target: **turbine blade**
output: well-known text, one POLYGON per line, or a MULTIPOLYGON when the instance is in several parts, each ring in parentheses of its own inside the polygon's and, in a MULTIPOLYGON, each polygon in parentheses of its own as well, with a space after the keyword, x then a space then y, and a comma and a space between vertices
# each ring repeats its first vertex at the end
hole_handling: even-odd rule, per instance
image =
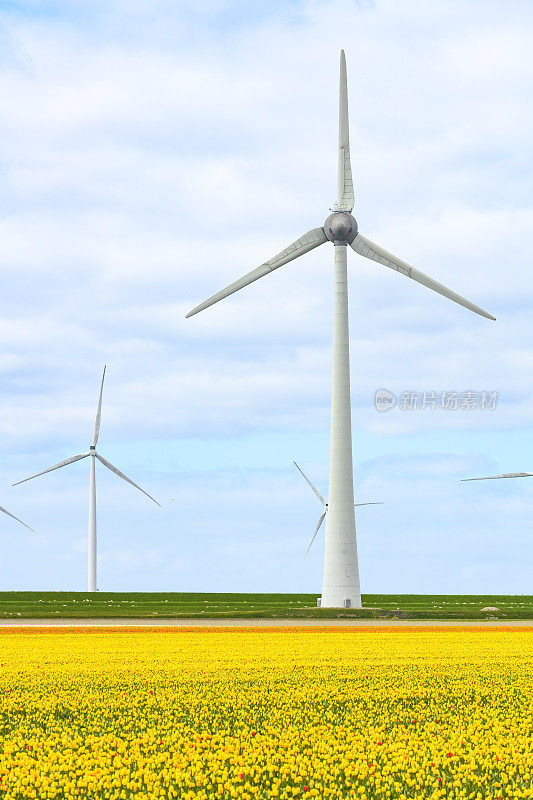
POLYGON ((12 484, 14 486, 33 479, 47 473, 63 467, 70 464, 87 457, 91 454, 89 453, 85 453, 83 454, 79 454, 60 462, 59 463, 29 477, 12 484))
POLYGON ((384 501, 378 501, 376 502, 355 503, 354 506, 354 507, 358 507, 363 506, 380 504, 384 504, 384 501))
POLYGON ((461 479, 462 482, 471 481, 484 480, 495 479, 518 478, 529 477, 533 477, 533 473, 519 472, 521 473, 515 473, 503 474, 494 476, 490 476, 477 478, 461 479))
POLYGON ((317 489, 312 483, 306 475, 296 462, 293 462, 296 467, 313 491, 318 498, 325 507, 326 501, 317 489))
POLYGON ((143 489, 140 486, 130 479, 102 456, 96 452, 96 458, 106 467, 111 471, 124 480, 129 483, 136 488, 159 506, 161 506, 161 504, 147 492, 143 489))
POLYGON ((351 246, 357 253, 369 259, 386 266, 409 277, 415 281, 427 287, 466 308, 488 319, 495 320, 495 317, 448 288, 401 260, 358 233, 351 246))
POLYGON ((326 515, 326 511, 324 511, 320 517, 314 533, 308 548, 304 556, 304 558, 306 557, 309 552, 318 532, 324 520, 326 515))
POLYGON ((337 204, 338 210, 351 212, 354 205, 354 190, 350 160, 347 80, 345 53, 341 49, 340 65, 339 123, 338 179, 337 204))
POLYGON ((30 526, 25 523, 20 519, 14 515, 12 514, 4 508, 0 506, 0 511, 4 513, 17 521, 32 532, 35 533, 35 532, 30 526))
POLYGON ((93 435, 92 446, 95 447, 98 441, 100 428, 101 416, 102 399, 106 367, 105 365, 102 377, 101 386, 96 416, 93 435))
POLYGON ((278 254, 257 268, 237 280, 196 307, 186 315, 187 318, 192 316, 268 274, 278 268, 295 259, 326 242, 327 238, 322 228, 315 228, 306 233, 278 254))

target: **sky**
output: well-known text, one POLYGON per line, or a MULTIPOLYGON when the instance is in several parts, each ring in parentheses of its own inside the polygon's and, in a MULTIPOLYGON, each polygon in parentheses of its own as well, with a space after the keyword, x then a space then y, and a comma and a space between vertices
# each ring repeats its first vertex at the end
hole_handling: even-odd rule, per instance
POLYGON ((87 448, 90 443, 103 365, 107 367, 99 448, 103 455, 161 502, 161 507, 98 466, 98 583, 100 590, 317 592, 321 590, 324 531, 303 560, 322 507, 291 463, 297 461, 325 495, 328 481, 332 306, 332 248, 318 248, 190 320, 184 316, 194 306, 325 221, 336 195, 339 50, 346 49, 356 216, 361 233, 495 315, 491 323, 381 265, 349 253, 353 441, 356 501, 384 501, 356 513, 362 592, 528 594, 533 593, 533 479, 461 483, 461 478, 533 469, 533 278, 531 264, 533 249, 533 7, 529 0, 403 0, 277 0, 273 2, 140 0, 0 2, 0 442, 0 504, 35 528, 35 535, 1 514, 0 590, 86 590, 88 460, 12 488, 10 484, 87 448), (403 408, 402 392, 422 405, 423 393, 499 394, 493 409, 403 408), (391 411, 376 411, 374 393, 384 388, 399 400, 391 411))

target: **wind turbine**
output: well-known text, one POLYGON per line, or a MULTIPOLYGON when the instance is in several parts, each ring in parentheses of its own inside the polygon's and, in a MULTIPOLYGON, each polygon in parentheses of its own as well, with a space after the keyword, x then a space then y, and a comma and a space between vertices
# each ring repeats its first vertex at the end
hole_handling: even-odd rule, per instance
POLYGON ((29 526, 17 517, 2 507, 0 507, 0 512, 2 512, 10 517, 14 519, 32 532, 35 533, 35 531, 29 526))
MULTIPOLYGON (((328 509, 328 504, 318 490, 295 461, 293 462, 296 467, 324 507, 324 510, 319 519, 309 546, 303 558, 305 558, 309 552, 326 516, 328 509)), ((366 506, 369 505, 384 504, 382 501, 375 502, 355 503, 354 507, 366 506)))
POLYGON ((96 524, 96 482, 95 465, 97 459, 108 469, 144 494, 159 506, 160 503, 103 457, 96 449, 99 437, 101 417, 102 399, 106 367, 104 367, 92 440, 89 451, 81 454, 75 455, 62 461, 57 464, 18 482, 14 483, 13 486, 20 484, 88 457, 90 458, 89 507, 88 548, 88 592, 97 592, 97 572, 96 559, 97 547, 96 524))
POLYGON ((533 477, 533 473, 520 472, 518 473, 511 473, 492 476, 483 477, 475 478, 461 479, 462 482, 485 480, 499 479, 516 478, 533 477))
POLYGON ((406 276, 474 312, 489 319, 496 319, 487 312, 385 250, 359 233, 357 223, 351 212, 354 205, 354 193, 350 157, 346 66, 344 50, 340 53, 339 136, 337 202, 334 210, 327 218, 323 226, 310 230, 275 256, 194 308, 186 317, 194 315, 226 297, 328 241, 334 244, 334 302, 329 494, 321 607, 361 606, 354 508, 350 387, 349 341, 347 274, 347 244, 359 254, 406 276))

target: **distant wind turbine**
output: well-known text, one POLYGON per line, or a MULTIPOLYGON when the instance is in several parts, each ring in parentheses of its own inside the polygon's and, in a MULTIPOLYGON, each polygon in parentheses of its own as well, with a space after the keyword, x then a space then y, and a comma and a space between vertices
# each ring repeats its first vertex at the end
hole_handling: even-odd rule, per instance
POLYGON ((128 483, 132 485, 158 505, 161 504, 96 451, 96 446, 99 438, 103 390, 106 368, 104 366, 92 441, 89 452, 76 455, 62 461, 55 465, 29 477, 13 484, 15 486, 85 458, 90 457, 89 509, 88 548, 88 591, 93 592, 97 591, 97 570, 96 561, 97 547, 96 524, 96 487, 95 464, 96 458, 107 468, 128 483))
MULTIPOLYGON (((324 507, 324 510, 319 519, 312 538, 304 557, 305 558, 309 552, 328 512, 328 504, 318 490, 295 461, 293 462, 296 467, 324 507)), ((356 503, 355 502, 354 507, 366 506, 369 505, 384 504, 383 501, 374 502, 356 503)))
POLYGON ((483 477, 475 478, 461 479, 462 482, 485 480, 499 479, 516 478, 533 477, 533 473, 520 472, 516 473, 511 473, 492 476, 483 477))
POLYGON ((351 424, 350 377, 347 274, 347 244, 359 254, 404 275, 485 318, 495 320, 492 315, 370 241, 358 232, 358 225, 351 213, 354 205, 354 190, 350 158, 347 84, 345 54, 341 51, 340 68, 338 175, 337 202, 333 213, 328 216, 322 227, 310 230, 278 254, 197 306, 186 315, 190 317, 328 241, 334 244, 333 365, 332 376, 329 493, 321 607, 361 607, 361 599, 355 527, 351 424))
POLYGON ((17 517, 2 507, 0 507, 0 512, 2 512, 15 520, 34 533, 36 532, 32 529, 32 528, 17 517))

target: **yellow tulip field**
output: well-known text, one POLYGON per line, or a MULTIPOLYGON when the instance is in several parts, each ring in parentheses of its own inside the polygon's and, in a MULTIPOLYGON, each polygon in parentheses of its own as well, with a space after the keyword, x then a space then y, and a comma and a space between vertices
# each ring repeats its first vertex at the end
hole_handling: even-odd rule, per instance
POLYGON ((159 800, 163 798, 358 798, 365 800, 420 798, 533 798, 533 629, 372 628, 182 629, 4 629, 0 630, 0 800, 68 798, 159 800))

